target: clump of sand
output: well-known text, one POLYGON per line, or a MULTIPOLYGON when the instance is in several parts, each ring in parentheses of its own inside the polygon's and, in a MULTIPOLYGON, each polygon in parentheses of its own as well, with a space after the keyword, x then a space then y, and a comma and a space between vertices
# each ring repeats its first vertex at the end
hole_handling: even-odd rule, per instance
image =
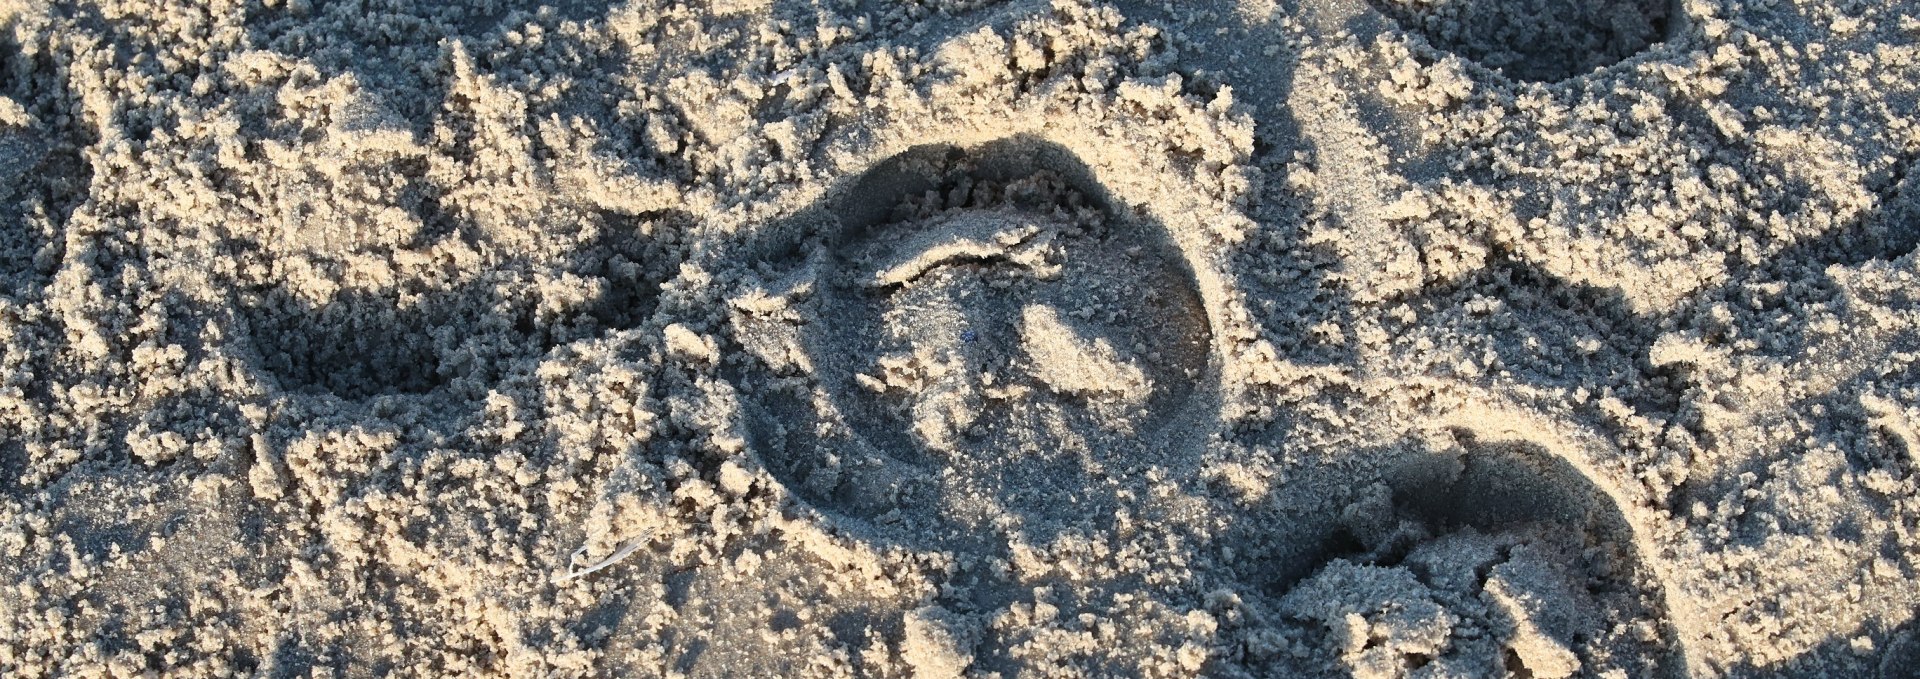
POLYGON ((1909 677, 1916 662, 1920 314, 1913 293, 1920 228, 1920 6, 1912 2, 1389 0, 796 2, 270 0, 234 3, 0 2, 0 675, 13 676, 1168 676, 1909 677))

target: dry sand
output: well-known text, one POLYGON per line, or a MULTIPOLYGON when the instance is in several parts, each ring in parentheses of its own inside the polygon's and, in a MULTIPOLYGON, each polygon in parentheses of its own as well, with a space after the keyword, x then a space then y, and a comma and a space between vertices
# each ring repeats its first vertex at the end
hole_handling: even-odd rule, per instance
POLYGON ((0 675, 15 677, 413 676, 1878 677, 1920 677, 1920 271, 1920 2, 1900 0, 1295 0, 1095 4, 1078 0, 553 0, 0 1, 0 675))

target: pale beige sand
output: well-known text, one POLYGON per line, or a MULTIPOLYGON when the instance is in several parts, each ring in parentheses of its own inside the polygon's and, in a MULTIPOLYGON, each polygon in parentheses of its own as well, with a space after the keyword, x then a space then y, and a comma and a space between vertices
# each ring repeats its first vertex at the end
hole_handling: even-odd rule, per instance
POLYGON ((0 677, 387 676, 1920 677, 1920 367, 1920 178, 1920 3, 1903 0, 1286 0, 1095 4, 1078 0, 555 0, 259 0, 0 2, 0 677))

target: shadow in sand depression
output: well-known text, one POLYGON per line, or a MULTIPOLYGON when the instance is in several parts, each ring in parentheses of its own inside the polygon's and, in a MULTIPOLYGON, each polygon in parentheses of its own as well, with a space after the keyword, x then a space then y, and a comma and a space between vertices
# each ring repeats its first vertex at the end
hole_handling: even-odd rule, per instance
POLYGON ((237 300, 261 367, 289 392, 331 394, 350 401, 388 394, 423 394, 457 383, 481 392, 519 360, 540 356, 554 346, 604 332, 633 327, 650 317, 659 284, 675 271, 680 257, 668 239, 656 237, 655 229, 685 228, 685 215, 657 213, 632 217, 603 213, 588 239, 558 262, 511 261, 456 287, 413 289, 401 284, 369 289, 343 288, 317 303, 281 285, 241 289, 237 300), (545 292, 557 287, 584 294, 580 300, 564 294, 548 300, 545 292))
POLYGON ((1669 38, 1684 22, 1684 12, 1677 0, 1373 0, 1368 0, 1370 5, 1399 24, 1404 30, 1421 35, 1437 47, 1470 59, 1517 81, 1557 82, 1621 62, 1669 38))
POLYGON ((14 35, 14 19, 6 20, 7 35, 0 41, 0 94, 28 120, 0 123, 0 295, 18 299, 30 290, 44 286, 57 262, 62 230, 75 209, 86 199, 94 170, 82 152, 96 136, 82 120, 66 115, 75 98, 63 76, 72 57, 55 50, 45 35, 18 43, 29 34, 14 35))

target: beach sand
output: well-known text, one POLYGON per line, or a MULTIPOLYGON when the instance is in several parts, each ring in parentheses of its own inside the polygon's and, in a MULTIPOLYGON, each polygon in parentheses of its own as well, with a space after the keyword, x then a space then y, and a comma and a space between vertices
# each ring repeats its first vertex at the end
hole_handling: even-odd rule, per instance
POLYGON ((1013 0, 459 0, 0 0, 0 675, 11 677, 1694 677, 1920 677, 1920 263, 1920 2, 1901 0, 1248 0, 1164 3, 1013 0))

